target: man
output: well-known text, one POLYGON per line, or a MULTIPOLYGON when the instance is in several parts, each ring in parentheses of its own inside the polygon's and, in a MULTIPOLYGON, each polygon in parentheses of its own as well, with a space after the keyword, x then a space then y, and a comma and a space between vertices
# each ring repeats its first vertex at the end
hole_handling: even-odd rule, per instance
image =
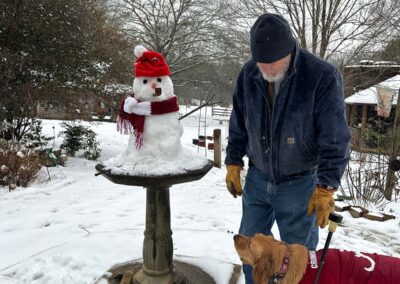
MULTIPOLYGON (((227 167, 226 187, 234 197, 242 195, 243 214, 239 233, 250 237, 257 233, 271 234, 271 226, 276 220, 279 230, 281 239, 288 243, 300 243, 315 251, 318 242, 318 226, 322 228, 328 224, 328 217, 334 206, 333 193, 339 187, 341 178, 349 158, 348 144, 350 140, 350 133, 346 122, 342 81, 340 73, 334 66, 298 47, 288 23, 281 16, 267 13, 259 17, 250 31, 252 59, 245 64, 239 75, 233 96, 233 109, 230 120, 229 138, 225 163, 227 167), (240 172, 244 165, 243 158, 246 154, 249 159, 249 167, 243 192, 240 181, 240 172)), ((243 266, 247 284, 252 283, 251 268, 247 265, 243 266)))

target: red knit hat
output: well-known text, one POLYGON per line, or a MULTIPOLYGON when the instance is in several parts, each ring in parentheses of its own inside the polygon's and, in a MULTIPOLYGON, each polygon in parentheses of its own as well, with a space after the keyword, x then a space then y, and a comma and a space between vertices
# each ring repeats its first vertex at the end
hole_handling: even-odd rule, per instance
POLYGON ((169 68, 162 54, 158 53, 154 51, 145 49, 143 46, 137 46, 135 49, 135 54, 137 57, 135 64, 135 77, 150 77, 169 76, 170 72, 169 68))

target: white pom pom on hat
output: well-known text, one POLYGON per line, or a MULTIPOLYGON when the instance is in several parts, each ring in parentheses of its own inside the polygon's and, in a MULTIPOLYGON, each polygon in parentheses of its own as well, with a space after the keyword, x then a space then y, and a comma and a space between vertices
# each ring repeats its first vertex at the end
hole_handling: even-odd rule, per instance
POLYGON ((134 50, 134 53, 137 58, 142 57, 144 52, 148 51, 147 50, 144 46, 140 45, 137 45, 134 50))

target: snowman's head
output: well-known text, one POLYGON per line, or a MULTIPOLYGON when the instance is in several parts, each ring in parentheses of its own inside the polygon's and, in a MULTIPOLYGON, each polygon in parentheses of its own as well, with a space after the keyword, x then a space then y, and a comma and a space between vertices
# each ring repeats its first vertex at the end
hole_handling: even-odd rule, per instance
POLYGON ((135 99, 142 101, 158 101, 167 99, 172 97, 174 94, 172 81, 169 76, 161 76, 157 77, 135 77, 133 84, 133 90, 135 99))
POLYGON ((162 54, 147 49, 140 45, 134 49, 137 59, 135 63, 135 78, 133 84, 134 97, 139 100, 144 101, 158 101, 168 99, 174 95, 173 84, 169 76, 170 72, 169 68, 162 54))

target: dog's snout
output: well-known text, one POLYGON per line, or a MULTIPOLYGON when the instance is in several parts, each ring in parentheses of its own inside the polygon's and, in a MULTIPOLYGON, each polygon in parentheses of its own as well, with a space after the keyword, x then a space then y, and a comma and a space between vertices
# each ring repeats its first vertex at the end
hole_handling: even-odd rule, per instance
POLYGON ((237 234, 233 236, 234 241, 238 241, 238 240, 240 237, 241 236, 237 234))

